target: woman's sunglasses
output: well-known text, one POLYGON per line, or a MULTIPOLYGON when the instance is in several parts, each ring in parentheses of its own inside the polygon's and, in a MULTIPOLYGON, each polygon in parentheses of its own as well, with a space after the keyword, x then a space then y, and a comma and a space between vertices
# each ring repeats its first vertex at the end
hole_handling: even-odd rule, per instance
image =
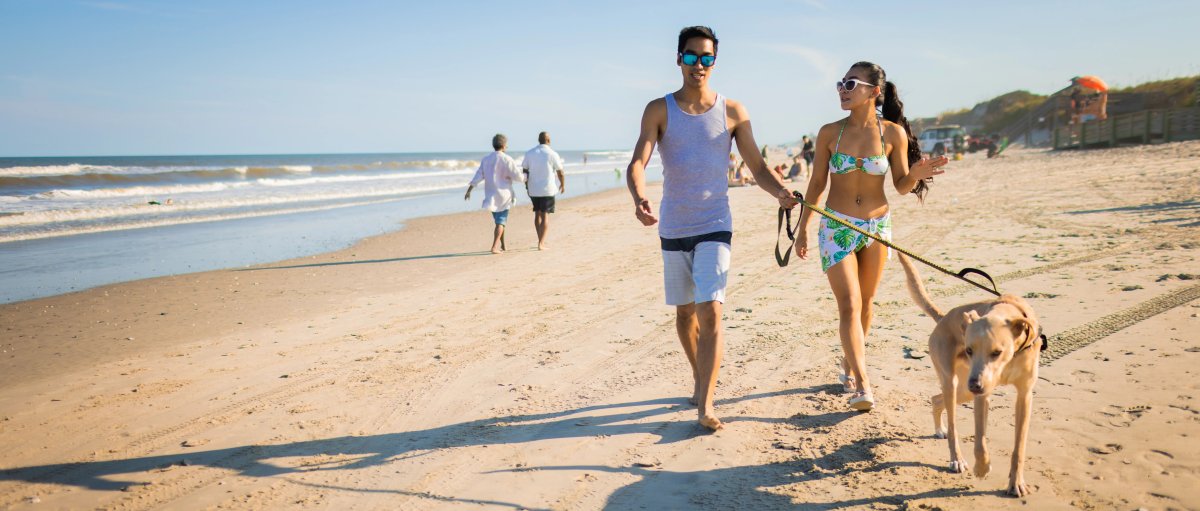
POLYGON ((835 82, 836 87, 839 89, 843 89, 847 91, 851 91, 855 90, 856 86, 860 84, 869 87, 873 87, 876 85, 854 78, 844 80, 835 82))
POLYGON ((701 56, 691 53, 680 53, 682 64, 688 66, 693 66, 699 61, 702 66, 707 68, 712 67, 715 63, 716 55, 707 55, 701 56))

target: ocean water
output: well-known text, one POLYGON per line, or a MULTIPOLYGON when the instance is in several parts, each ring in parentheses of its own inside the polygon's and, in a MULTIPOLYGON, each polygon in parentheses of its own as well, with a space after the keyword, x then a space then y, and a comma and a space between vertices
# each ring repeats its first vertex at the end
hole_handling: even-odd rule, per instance
MULTIPOLYGON (((399 228, 405 219, 478 209, 478 200, 463 201, 461 196, 485 152, 367 154, 0 158, 0 304, 143 278, 262 263, 345 248, 360 239, 399 228)), ((631 153, 622 151, 559 151, 565 161, 568 197, 624 186, 624 178, 613 171, 626 167, 631 153)), ((662 179, 657 159, 648 171, 648 180, 662 179)), ((529 202, 520 190, 518 204, 529 202)))

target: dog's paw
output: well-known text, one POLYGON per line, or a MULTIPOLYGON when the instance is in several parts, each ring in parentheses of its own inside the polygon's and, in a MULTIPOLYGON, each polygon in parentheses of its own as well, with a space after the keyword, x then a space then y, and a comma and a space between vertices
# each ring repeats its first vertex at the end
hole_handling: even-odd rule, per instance
POLYGON ((983 478, 987 476, 990 471, 990 460, 986 458, 981 460, 977 457, 976 464, 974 470, 974 475, 978 478, 983 478))
POLYGON ((950 472, 955 473, 966 473, 970 468, 968 464, 965 460, 959 459, 960 460, 950 461, 949 468, 950 472))
POLYGON ((935 429, 935 432, 933 433, 933 437, 937 439, 944 439, 948 436, 946 430, 942 429, 935 429))
POLYGON ((1031 493, 1031 489, 1024 481, 1023 477, 1020 477, 1015 480, 1010 480, 1009 486, 1007 490, 1007 495, 1014 497, 1023 497, 1028 495, 1031 493))

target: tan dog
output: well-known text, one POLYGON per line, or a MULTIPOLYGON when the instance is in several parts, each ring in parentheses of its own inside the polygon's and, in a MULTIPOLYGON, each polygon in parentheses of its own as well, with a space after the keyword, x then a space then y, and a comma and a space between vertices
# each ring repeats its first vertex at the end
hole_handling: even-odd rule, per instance
POLYGON ((941 393, 931 398, 936 438, 947 438, 950 451, 950 471, 960 473, 966 472, 969 466, 960 453, 955 421, 956 405, 974 397, 975 431, 975 476, 982 478, 991 470, 985 435, 991 392, 999 385, 1013 385, 1017 388, 1016 403, 1016 436, 1009 476, 1008 494, 1019 497, 1029 494, 1029 489, 1023 477, 1024 460, 1031 413, 1032 392, 1037 379, 1041 346, 1039 322, 1032 308, 1021 298, 1009 295, 959 306, 944 314, 930 301, 916 269, 908 258, 900 254, 900 261, 906 273, 908 289, 916 304, 928 315, 938 322, 929 339, 929 354, 941 384, 941 393), (943 411, 947 417, 948 430, 942 421, 943 411))

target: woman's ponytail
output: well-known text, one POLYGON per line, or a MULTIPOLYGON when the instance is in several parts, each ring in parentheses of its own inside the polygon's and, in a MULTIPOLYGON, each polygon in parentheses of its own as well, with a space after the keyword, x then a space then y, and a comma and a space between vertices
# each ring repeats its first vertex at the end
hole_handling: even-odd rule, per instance
MULTIPOLYGON (((919 143, 903 113, 903 104, 898 95, 897 88, 893 82, 886 80, 886 74, 882 68, 876 64, 869 62, 863 61, 855 63, 852 67, 865 70, 869 81, 881 87, 882 94, 875 99, 876 106, 881 107, 883 118, 903 127, 908 138, 908 162, 910 167, 921 159, 921 152, 919 143)), ((912 192, 922 203, 930 187, 931 179, 920 180, 912 192)))
MULTIPOLYGON (((922 155, 919 143, 903 113, 903 104, 898 95, 896 85, 890 81, 884 81, 882 97, 882 117, 903 127, 908 138, 908 162, 910 166, 921 160, 922 155)), ((929 189, 929 180, 920 180, 912 192, 922 203, 929 189)))

